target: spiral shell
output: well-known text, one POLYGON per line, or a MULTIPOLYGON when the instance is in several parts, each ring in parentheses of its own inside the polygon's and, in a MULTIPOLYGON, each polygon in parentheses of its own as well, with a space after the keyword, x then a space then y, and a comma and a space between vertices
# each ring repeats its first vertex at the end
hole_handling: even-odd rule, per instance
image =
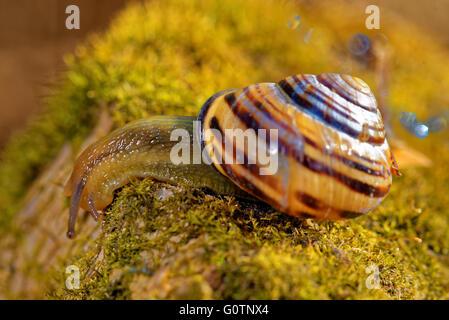
POLYGON ((392 174, 398 174, 397 166, 386 139, 382 118, 374 96, 367 84, 354 76, 334 74, 295 75, 276 83, 263 83, 251 85, 242 89, 227 90, 216 94, 205 103, 198 117, 202 125, 201 138, 209 156, 217 170, 247 192, 280 210, 294 216, 332 220, 357 217, 375 208, 387 194, 392 182, 392 174), (248 150, 238 150, 244 154, 244 163, 227 163, 224 158, 233 156, 225 146, 227 129, 253 129, 257 133, 259 129, 269 129, 277 128, 277 146, 269 139, 265 138, 266 150, 275 150, 278 154, 278 171, 271 175, 259 175, 261 164, 248 162, 248 150), (207 139, 205 134, 210 128, 212 132, 219 132, 224 139, 207 139))

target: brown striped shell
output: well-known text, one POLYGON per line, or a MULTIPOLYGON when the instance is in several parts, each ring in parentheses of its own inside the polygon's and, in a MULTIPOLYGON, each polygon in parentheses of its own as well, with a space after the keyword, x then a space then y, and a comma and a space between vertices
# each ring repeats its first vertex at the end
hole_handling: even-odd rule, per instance
POLYGON ((280 210, 294 216, 334 220, 354 217, 368 212, 375 208, 387 194, 392 182, 392 174, 398 174, 397 166, 386 139, 382 118, 374 96, 367 84, 353 76, 335 74, 295 75, 276 83, 263 83, 251 85, 242 89, 227 90, 216 94, 205 103, 198 118, 202 126, 200 135, 209 156, 217 170, 247 192, 280 210), (258 161, 250 163, 249 145, 245 144, 244 151, 226 147, 226 143, 234 144, 234 138, 226 135, 228 129, 253 129, 257 136, 258 129, 277 129, 277 144, 269 138, 263 137, 265 149, 278 154, 278 170, 273 174, 259 175, 262 164, 258 161), (243 162, 224 160, 235 158, 239 150, 243 156, 243 162), (224 138, 205 136, 208 131, 218 133, 224 138))

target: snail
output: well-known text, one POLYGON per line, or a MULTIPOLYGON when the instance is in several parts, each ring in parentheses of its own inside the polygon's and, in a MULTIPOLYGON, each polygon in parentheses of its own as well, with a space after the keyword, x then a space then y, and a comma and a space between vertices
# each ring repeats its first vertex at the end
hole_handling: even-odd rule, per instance
POLYGON ((77 212, 80 207, 90 212, 94 218, 98 220, 98 213, 112 202, 115 190, 129 182, 132 177, 149 177, 170 183, 209 188, 217 193, 258 198, 280 211, 297 217, 333 220, 353 218, 367 213, 376 207, 385 197, 390 189, 393 174, 399 175, 397 164, 386 139, 383 121, 374 96, 367 84, 356 77, 329 73, 317 75, 300 74, 285 78, 277 83, 259 83, 242 88, 222 91, 209 98, 200 110, 198 117, 180 116, 156 116, 132 122, 106 136, 87 148, 77 159, 66 189, 71 201, 67 236, 73 239, 77 212), (172 133, 178 129, 185 130, 190 138, 183 146, 189 147, 190 158, 195 157, 194 150, 202 150, 202 161, 194 164, 173 162, 173 148, 179 147, 178 140, 172 139, 172 133), (277 157, 277 167, 267 174, 261 160, 254 156, 254 150, 249 148, 255 144, 267 153, 277 157), (229 132, 245 132, 251 128, 257 143, 238 145, 229 132))

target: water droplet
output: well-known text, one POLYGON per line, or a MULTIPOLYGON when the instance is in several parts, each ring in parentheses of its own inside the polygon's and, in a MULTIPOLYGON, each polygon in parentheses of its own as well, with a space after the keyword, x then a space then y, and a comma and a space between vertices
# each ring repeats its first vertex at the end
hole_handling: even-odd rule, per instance
POLYGON ((416 137, 423 139, 427 137, 429 132, 429 129, 425 124, 421 123, 417 123, 413 128, 413 132, 416 137))
POLYGON ((402 112, 400 116, 400 121, 403 127, 410 130, 413 130, 417 122, 417 117, 414 113, 410 112, 402 112))
POLYGON ((437 132, 441 131, 445 129, 446 123, 445 119, 442 118, 438 116, 430 116, 426 121, 425 123, 428 128, 430 132, 437 132))
POLYGON ((300 16, 296 14, 293 18, 293 22, 288 22, 287 25, 290 29, 294 30, 295 29, 299 26, 300 22, 300 16))
POLYGON ((359 33, 354 33, 348 42, 348 47, 351 53, 357 56, 362 56, 366 54, 369 50, 371 46, 370 41, 370 40, 365 34, 359 33))
POLYGON ((156 196, 157 196, 159 200, 165 200, 173 196, 173 192, 171 190, 164 188, 162 188, 156 192, 156 196))
POLYGON ((364 123, 362 127, 362 130, 358 137, 360 141, 364 142, 368 141, 370 137, 369 132, 369 125, 366 123, 364 123))
POLYGON ((331 155, 332 155, 332 154, 334 150, 333 144, 331 143, 327 143, 325 146, 324 151, 326 154, 331 155))

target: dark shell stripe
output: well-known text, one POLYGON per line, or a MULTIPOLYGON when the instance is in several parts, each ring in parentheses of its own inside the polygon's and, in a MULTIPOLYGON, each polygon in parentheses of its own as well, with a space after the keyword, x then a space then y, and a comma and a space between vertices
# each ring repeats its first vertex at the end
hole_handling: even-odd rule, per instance
MULTIPOLYGON (((279 151, 287 156, 291 156, 294 158, 300 163, 310 170, 327 175, 335 179, 344 184, 353 190, 364 194, 368 196, 379 197, 384 195, 388 190, 386 191, 381 188, 377 188, 356 179, 351 178, 310 157, 300 150, 293 148, 281 138, 279 142, 279 151)), ((243 106, 239 103, 241 102, 235 98, 235 93, 230 93, 225 96, 225 100, 228 104, 228 105, 234 113, 247 128, 252 128, 256 130, 262 127, 255 119, 249 116, 248 110, 244 110, 243 106)))
MULTIPOLYGON (((390 151, 385 135, 383 123, 373 95, 366 84, 359 79, 343 75, 325 74, 320 76, 302 75, 289 77, 277 83, 262 83, 218 93, 209 99, 203 107, 198 118, 202 124, 203 130, 218 128, 221 135, 228 140, 215 139, 206 147, 216 168, 243 189, 281 211, 297 216, 330 219, 352 218, 366 213, 377 206, 390 189, 393 170, 390 151), (242 130, 252 129, 259 140, 258 129, 277 129, 279 165, 277 174, 265 176, 260 174, 261 165, 248 163, 249 150, 247 144, 235 147, 224 133, 235 128, 242 130), (243 149, 243 164, 226 163, 225 159, 236 159, 237 148, 243 149), (340 93, 344 89, 348 92, 340 93)), ((266 134, 266 148, 271 151, 270 140, 266 134)))
MULTIPOLYGON (((332 114, 333 113, 325 112, 316 105, 317 99, 309 95, 299 94, 297 90, 286 80, 279 81, 279 85, 286 93, 299 108, 318 118, 320 120, 326 123, 332 127, 337 130, 345 133, 349 135, 354 138, 358 138, 362 131, 363 130, 357 131, 348 121, 342 122, 338 121, 332 114)), ((385 137, 374 137, 370 135, 367 142, 379 145, 383 144, 385 137)), ((303 86, 303 83, 297 82, 298 86, 303 86)))
MULTIPOLYGON (((332 153, 331 156, 340 161, 351 167, 363 172, 374 176, 378 176, 385 177, 386 172, 385 174, 384 170, 380 170, 368 167, 364 165, 353 160, 351 160, 342 155, 339 155, 335 153, 332 153)), ((277 118, 272 120, 276 121, 276 123, 271 124, 271 127, 280 126, 285 129, 292 134, 301 135, 305 143, 310 146, 322 152, 324 152, 321 147, 310 138, 303 132, 301 133, 295 132, 295 130, 284 121, 277 118)), ((266 100, 259 96, 255 97, 252 92, 251 88, 244 89, 246 98, 253 103, 255 107, 262 111, 266 110, 265 103, 266 105, 266 100)), ((268 126, 264 126, 260 123, 255 123, 253 128, 266 128, 270 127, 270 123, 268 126)), ((282 138, 285 137, 285 133, 282 132, 278 135, 282 138)), ((234 105, 236 103, 234 98, 231 98, 232 102, 234 105)), ((285 138, 282 142, 282 146, 286 144, 285 138)), ((231 101, 228 101, 229 104, 231 101)))
MULTIPOLYGON (((313 80, 313 85, 305 86, 314 88, 316 93, 320 93, 326 95, 330 97, 329 101, 337 106, 345 105, 350 107, 350 114, 358 120, 356 121, 347 121, 347 124, 360 133, 362 132, 358 128, 364 129, 362 127, 367 125, 368 131, 371 137, 383 139, 385 138, 385 134, 383 124, 381 120, 380 113, 377 109, 377 113, 367 111, 364 109, 359 108, 356 104, 353 104, 340 95, 339 92, 330 90, 328 87, 324 86, 315 79, 318 77, 309 77, 305 82, 313 80)), ((370 104, 377 107, 374 97, 370 104)), ((296 81, 300 81, 296 75, 292 77, 296 81)), ((359 92, 358 95, 365 95, 359 92)))
MULTIPOLYGON (((269 91, 269 95, 263 94, 260 90, 260 85, 255 85, 256 88, 251 90, 251 86, 247 91, 247 97, 252 100, 257 102, 257 106, 261 104, 260 101, 263 101, 266 110, 272 114, 276 115, 276 112, 273 112, 273 109, 266 107, 268 105, 277 109, 276 104, 271 101, 270 95, 273 95, 272 92, 274 93, 278 90, 269 91)), ((353 153, 354 156, 358 158, 371 164, 381 164, 381 162, 356 154, 358 153, 353 153)), ((281 123, 283 123, 280 117, 286 118, 285 113, 274 118, 281 123)), ((304 135, 303 131, 300 133, 304 135)))
MULTIPOLYGON (((353 160, 349 159, 343 155, 339 155, 335 153, 332 153, 331 156, 340 161, 344 163, 348 166, 373 176, 386 177, 387 172, 384 171, 386 170, 378 169, 373 169, 366 166, 353 160)), ((313 140, 303 134, 303 138, 304 138, 306 144, 318 150, 322 151, 322 148, 316 144, 313 140)))
MULTIPOLYGON (((262 99, 275 109, 280 110, 279 101, 288 98, 278 88, 274 83, 269 92, 262 92, 259 84, 255 84, 256 88, 257 95, 255 95, 255 99, 262 99), (276 99, 278 99, 277 101, 276 103, 276 99)), ((384 165, 384 163, 375 159, 369 158, 358 153, 356 149, 354 149, 351 155, 352 156, 364 161, 372 165, 384 165)), ((281 112, 281 115, 285 115, 286 118, 289 115, 285 112, 281 112)), ((382 125, 379 127, 377 127, 377 130, 384 130, 382 125)), ((285 103, 289 102, 291 100, 285 100, 285 103)))
MULTIPOLYGON (((244 165, 237 165, 242 169, 248 169, 248 171, 245 175, 241 174, 241 170, 237 170, 236 164, 233 165, 224 163, 223 162, 219 164, 226 174, 227 175, 246 190, 255 196, 269 202, 276 204, 280 203, 273 197, 273 193, 269 191, 273 189, 283 192, 285 192, 279 187, 280 181, 272 176, 259 176, 257 173, 260 167, 257 165, 248 165, 248 159, 245 152, 245 158, 244 165), (256 181, 265 188, 261 188, 252 182, 256 181), (268 185, 270 189, 267 188, 268 185)), ((296 213, 296 215, 306 218, 315 218, 318 211, 326 210, 342 217, 343 210, 335 209, 312 196, 302 191, 296 191, 297 200, 299 201, 306 207, 301 211, 296 213)), ((218 119, 213 115, 208 125, 210 128, 218 130, 223 137, 224 133, 221 127, 218 119)), ((214 145, 214 150, 219 150, 219 157, 223 158, 223 154, 221 152, 226 148, 223 140, 220 148, 215 146, 214 145)), ((235 150, 234 152, 234 162, 235 160, 235 150)))
POLYGON ((279 92, 279 90, 274 90, 275 87, 273 86, 270 88, 274 89, 269 91, 269 96, 267 93, 263 93, 262 90, 261 85, 257 84, 251 86, 251 94, 248 89, 248 95, 249 93, 254 100, 258 100, 256 99, 261 98, 264 100, 265 104, 269 106, 270 113, 279 115, 276 119, 282 119, 289 118, 287 111, 286 113, 284 108, 277 103, 275 99, 279 100, 284 98, 279 92))
POLYGON ((296 195, 297 199, 303 203, 305 205, 310 208, 314 210, 321 210, 328 209, 328 205, 323 203, 319 200, 316 198, 304 192, 298 191, 297 190, 296 195))
MULTIPOLYGON (((241 184, 245 186, 245 188, 253 193, 257 196, 260 196, 265 193, 255 185, 244 179, 236 170, 238 166, 250 172, 254 179, 279 190, 281 185, 279 179, 273 175, 267 175, 259 176, 260 168, 261 168, 256 162, 255 164, 249 163, 248 155, 243 149, 241 151, 244 157, 243 164, 236 164, 236 157, 237 151, 234 145, 233 154, 233 164, 227 164, 223 161, 224 158, 223 151, 226 151, 225 145, 225 141, 221 139, 221 145, 219 146, 214 145, 215 157, 221 159, 222 161, 214 162, 222 167, 226 174, 234 179, 241 184)), ((219 123, 219 120, 213 115, 209 123, 209 127, 220 132, 221 136, 225 137, 224 132, 219 123)), ((215 136, 214 142, 220 139, 215 136)))
MULTIPOLYGON (((361 215, 361 213, 346 211, 335 209, 331 207, 327 204, 312 196, 304 192, 296 191, 296 196, 299 201, 307 207, 315 211, 328 211, 338 215, 343 218, 348 218, 350 214, 353 216, 357 216, 361 215)), ((315 214, 311 215, 308 213, 303 212, 299 212, 298 215, 304 216, 304 214, 310 215, 309 217, 305 216, 308 218, 315 217, 315 214)))
MULTIPOLYGON (((352 127, 346 122, 340 122, 329 113, 322 110, 315 104, 316 98, 309 100, 307 96, 299 95, 297 91, 287 80, 282 80, 279 84, 283 91, 290 97, 292 101, 298 108, 322 121, 335 129, 339 131, 347 134, 356 139, 360 134, 362 130, 358 131, 352 127)), ((383 141, 377 141, 370 137, 369 142, 374 142, 377 144, 382 144, 383 141)))
MULTIPOLYGON (((214 102, 216 102, 217 99, 221 97, 226 93, 232 92, 238 90, 236 89, 227 89, 229 90, 225 90, 218 92, 209 98, 204 104, 201 109, 197 118, 197 120, 201 122, 204 126, 204 121, 208 112, 209 112, 212 107, 214 102)), ((204 140, 203 131, 201 131, 200 134, 200 141, 202 141, 202 147, 204 147, 204 140)))
MULTIPOLYGON (((240 165, 240 168, 245 167, 250 170, 247 174, 243 175, 237 170, 236 165, 231 165, 224 163, 219 164, 227 175, 246 190, 255 196, 271 203, 276 207, 279 207, 277 199, 273 197, 273 193, 266 187, 270 186, 271 189, 280 183, 279 181, 274 181, 272 178, 266 179, 271 176, 259 176, 255 170, 248 168, 248 166, 240 165), (262 188, 253 183, 257 181, 259 185, 266 186, 262 188)), ((305 218, 313 218, 317 217, 317 212, 325 210, 346 219, 349 212, 336 209, 301 191, 296 191, 297 198, 305 207, 301 211, 294 213, 305 218)), ((216 117, 212 117, 210 124, 210 128, 217 129, 223 136, 223 132, 216 117)), ((352 216, 360 215, 359 213, 351 212, 352 216)), ((220 150, 224 150, 225 146, 222 144, 221 148, 216 148, 220 150)), ((259 166, 251 166, 258 170, 259 166)))
MULTIPOLYGON (((273 104, 267 100, 260 96, 260 90, 256 84, 254 88, 250 87, 249 88, 245 88, 244 92, 246 97, 258 110, 262 112, 266 115, 268 114, 269 119, 272 120, 276 127, 280 126, 279 130, 280 129, 286 130, 288 133, 296 135, 300 133, 294 128, 284 119, 288 119, 290 117, 286 113, 280 112, 278 108, 273 104), (258 96, 253 95, 256 92, 258 96), (260 97, 263 99, 261 103, 260 97)), ((268 127, 263 127, 266 129, 268 127)))
POLYGON ((366 87, 362 87, 353 77, 347 76, 341 76, 333 74, 325 74, 320 76, 306 75, 297 75, 284 79, 288 82, 297 90, 300 89, 299 95, 302 95, 303 87, 312 87, 314 91, 322 95, 328 96, 335 107, 342 108, 356 118, 357 127, 361 127, 363 125, 358 120, 365 119, 363 123, 368 124, 368 128, 373 131, 374 134, 384 137, 384 129, 374 96, 363 92, 365 89, 369 92, 369 87, 365 84, 366 87), (346 95, 356 96, 354 101, 363 100, 359 97, 365 98, 366 105, 374 108, 375 111, 368 111, 363 108, 359 108, 358 104, 348 100, 345 96, 346 95), (319 80, 321 79, 327 79, 326 83, 328 86, 323 85, 319 80), (355 83, 359 84, 357 85, 358 90, 355 89, 355 83), (351 87, 348 89, 349 83, 351 83, 351 87), (340 86, 344 86, 346 90, 345 90, 340 86), (335 90, 338 86, 339 90, 335 90), (348 92, 352 90, 352 94, 348 92), (301 85, 297 87, 298 83, 301 85), (342 77, 346 79, 345 81, 342 77))
MULTIPOLYGON (((346 119, 347 119, 361 127, 364 125, 355 118, 360 118, 361 110, 357 110, 354 106, 349 107, 345 106, 342 102, 349 102, 346 100, 340 102, 335 98, 341 97, 338 92, 330 91, 328 87, 324 87, 318 82, 314 76, 307 77, 301 76, 303 77, 295 76, 290 77, 297 83, 303 84, 302 90, 304 91, 304 95, 315 101, 314 98, 318 102, 325 105, 327 109, 328 108, 335 111, 338 115, 346 119)), ((373 125, 370 123, 368 123, 368 129, 373 130, 377 135, 383 136, 384 129, 382 124, 379 128, 379 124, 373 125)))
POLYGON ((316 77, 320 83, 327 87, 331 90, 337 92, 340 96, 344 97, 347 101, 365 110, 375 113, 377 113, 377 107, 371 107, 373 97, 366 94, 357 90, 351 85, 354 90, 348 90, 348 87, 344 85, 349 83, 342 79, 340 75, 336 74, 321 74, 316 77), (362 104, 360 101, 366 102, 362 104))
MULTIPOLYGON (((251 87, 245 90, 245 94, 248 99, 260 110, 269 112, 273 115, 272 109, 268 107, 274 107, 274 105, 262 96, 260 94, 260 87, 256 84, 253 90, 251 87), (254 95, 255 92, 258 95, 254 95)), ((384 177, 386 173, 383 166, 380 165, 381 169, 371 168, 364 165, 353 160, 351 160, 344 156, 334 153, 330 154, 340 161, 351 167, 364 172, 371 175, 384 177)), ((278 122, 273 125, 279 125, 289 131, 289 133, 298 134, 292 127, 288 125, 286 121, 282 120, 277 116, 274 120, 278 122)), ((323 152, 322 148, 303 132, 300 133, 304 139, 305 143, 314 148, 323 152)), ((370 161, 365 156, 361 159, 366 161, 367 159, 370 164, 381 164, 380 162, 376 162, 370 161)), ((280 136, 284 138, 284 133, 281 133, 280 136)))
MULTIPOLYGON (((266 108, 268 103, 271 108, 267 110, 273 115, 279 114, 279 116, 275 117, 278 121, 282 122, 281 117, 287 118, 290 116, 285 112, 283 112, 278 104, 279 102, 276 103, 276 99, 284 99, 284 97, 279 91, 276 86, 272 86, 270 92, 262 92, 260 84, 256 84, 250 87, 256 88, 253 90, 251 90, 251 94, 255 100, 259 100, 263 99, 266 108), (272 111, 275 110, 275 112, 272 111)), ((370 158, 364 156, 358 153, 357 150, 353 150, 352 154, 351 156, 355 157, 371 165, 383 165, 383 163, 377 160, 370 158)), ((381 127, 378 127, 378 130, 384 130, 382 125, 381 127)), ((287 100, 284 102, 288 102, 287 100)))
POLYGON ((360 125, 363 125, 351 115, 356 115, 350 108, 345 107, 337 102, 324 92, 319 89, 320 88, 307 80, 301 82, 296 75, 291 78, 293 78, 298 85, 300 85, 303 91, 302 96, 308 101, 315 104, 316 103, 323 105, 327 108, 333 111, 343 118, 344 118, 360 125))
POLYGON ((389 187, 375 187, 371 185, 351 177, 345 175, 336 170, 335 170, 312 158, 305 154, 303 158, 302 164, 308 169, 314 171, 318 173, 327 175, 332 178, 340 182, 348 187, 353 190, 371 197, 375 197, 377 198, 385 196, 389 192, 389 187))
MULTIPOLYGON (((376 187, 345 175, 312 158, 302 151, 291 147, 289 144, 284 142, 280 134, 281 139, 278 141, 279 147, 279 152, 284 154, 286 156, 291 156, 299 163, 300 163, 308 169, 321 174, 325 174, 345 185, 353 190, 368 196, 377 197, 382 197, 389 191, 383 187, 376 187)), ((258 128, 262 128, 255 118, 250 115, 248 110, 240 102, 235 96, 235 92, 226 94, 224 98, 228 106, 234 114, 247 128, 251 128, 257 130, 258 128)))
MULTIPOLYGON (((273 106, 262 96, 256 96, 254 95, 257 89, 252 86, 244 89, 245 96, 244 99, 248 101, 244 105, 249 114, 261 115, 260 117, 256 117, 256 122, 252 128, 257 132, 256 128, 264 129, 268 132, 270 128, 274 128, 278 129, 278 134, 285 144, 288 141, 297 141, 301 139, 302 135, 291 123, 291 116, 282 114, 276 114, 273 110, 273 106), (267 118, 267 112, 269 115, 267 118)), ((238 103, 241 104, 243 99, 238 99, 238 103)), ((267 136, 267 146, 269 146, 268 135, 267 136)))

